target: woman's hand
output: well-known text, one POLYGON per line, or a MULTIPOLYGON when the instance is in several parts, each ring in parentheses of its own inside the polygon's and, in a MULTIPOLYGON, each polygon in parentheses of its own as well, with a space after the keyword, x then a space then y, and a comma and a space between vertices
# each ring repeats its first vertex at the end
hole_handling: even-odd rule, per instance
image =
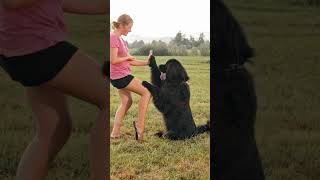
POLYGON ((144 66, 148 65, 149 62, 148 61, 133 59, 135 60, 130 61, 130 64, 134 66, 144 66))
POLYGON ((135 59, 133 56, 118 57, 118 48, 110 48, 110 63, 112 64, 116 64, 121 63, 127 61, 131 61, 135 59))
POLYGON ((149 65, 150 63, 151 56, 149 55, 148 59, 146 60, 147 64, 145 65, 149 65))
POLYGON ((137 59, 133 56, 129 56, 131 55, 127 56, 127 60, 129 61, 133 61, 137 59))
POLYGON ((70 13, 83 14, 90 14, 94 15, 101 14, 106 14, 110 12, 110 9, 109 4, 107 0, 64 0, 63 6, 63 10, 66 12, 70 13))

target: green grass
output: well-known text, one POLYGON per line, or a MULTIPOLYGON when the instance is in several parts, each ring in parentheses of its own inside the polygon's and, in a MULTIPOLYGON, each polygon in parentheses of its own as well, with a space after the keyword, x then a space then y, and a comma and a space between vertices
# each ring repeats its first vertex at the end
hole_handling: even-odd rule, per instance
POLYGON ((227 3, 236 17, 243 26, 251 45, 256 49, 257 56, 253 60, 256 64, 251 68, 254 74, 258 98, 258 110, 256 126, 256 135, 259 148, 262 157, 266 178, 270 180, 317 180, 320 176, 320 123, 319 119, 320 115, 319 111, 320 103, 319 85, 320 79, 320 53, 319 49, 320 35, 320 13, 319 8, 314 8, 294 6, 290 6, 290 1, 284 1, 266 0, 260 1, 240 0, 234 1, 228 0, 227 3))
MULTIPOLYGON (((175 142, 158 138, 152 135, 159 130, 165 129, 162 119, 162 115, 158 112, 152 103, 149 105, 146 119, 145 138, 145 142, 139 143, 134 140, 134 130, 132 122, 137 120, 138 114, 138 106, 139 96, 134 94, 133 97, 134 102, 132 106, 129 110, 123 122, 121 130, 124 135, 123 139, 115 140, 111 140, 111 175, 112 179, 188 179, 209 179, 210 159, 210 138, 208 134, 203 134, 189 140, 183 141, 177 141, 175 142)), ((191 97, 190 104, 196 124, 204 124, 210 117, 210 64, 208 63, 209 57, 174 57, 180 61, 186 69, 190 77, 190 84, 191 97)), ((114 117, 117 107, 118 109, 120 99, 116 89, 112 86, 110 92, 111 103, 110 112, 111 118, 111 122, 110 126, 113 127, 114 117)), ((133 75, 143 80, 150 81, 150 72, 149 67, 133 67, 133 75)), ((173 57, 162 57, 157 57, 157 63, 160 64, 173 57)), ((144 60, 147 57, 137 57, 144 60)))
MULTIPOLYGON (((0 115, 1 113, 0 126, 0 179, 5 180, 10 180, 14 178, 17 165, 22 154, 27 145, 31 140, 34 134, 32 115, 31 110, 25 99, 24 88, 17 83, 12 81, 1 68, 0 73, 0 115)), ((86 103, 70 97, 70 109, 74 124, 73 135, 55 160, 50 166, 50 170, 47 180, 57 179, 62 180, 69 180, 73 179, 80 180, 89 180, 89 165, 88 156, 89 130, 97 115, 96 109, 92 106, 86 103)), ((106 37, 108 37, 106 23, 108 18, 104 16, 83 16, 67 15, 70 33, 70 41, 77 45, 91 56, 101 63, 106 58, 106 37)))

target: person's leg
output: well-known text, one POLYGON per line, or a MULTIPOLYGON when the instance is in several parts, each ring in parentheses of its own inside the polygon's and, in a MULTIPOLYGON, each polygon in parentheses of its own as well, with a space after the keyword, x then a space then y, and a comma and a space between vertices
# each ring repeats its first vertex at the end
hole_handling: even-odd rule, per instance
POLYGON ((36 124, 36 135, 25 151, 22 157, 18 167, 16 179, 19 180, 43 180, 47 174, 49 161, 52 160, 66 142, 71 133, 72 125, 70 117, 67 108, 66 97, 61 93, 55 89, 47 86, 38 86, 40 87, 27 88, 26 91, 27 97, 33 112, 36 124))
POLYGON ((63 92, 83 100, 97 106, 99 110, 98 117, 91 131, 90 144, 90 154, 92 175, 91 179, 98 180, 105 180, 109 175, 108 158, 109 160, 109 120, 108 122, 109 114, 109 100, 108 96, 109 82, 103 74, 101 70, 101 65, 80 51, 78 51, 71 59, 65 67, 58 74, 54 79, 50 80, 47 84, 58 89, 63 92))
POLYGON ((121 102, 121 103, 116 112, 115 116, 113 129, 111 135, 111 137, 115 138, 120 137, 120 129, 122 121, 124 118, 126 113, 131 106, 132 105, 132 101, 131 92, 127 90, 123 89, 119 89, 118 91, 120 96, 121 102))
POLYGON ((125 89, 136 93, 140 95, 141 97, 139 103, 139 110, 138 121, 136 124, 136 125, 138 132, 139 139, 141 138, 142 140, 144 131, 145 118, 147 110, 148 105, 151 98, 151 93, 142 85, 142 81, 138 78, 135 77, 129 84, 125 89))

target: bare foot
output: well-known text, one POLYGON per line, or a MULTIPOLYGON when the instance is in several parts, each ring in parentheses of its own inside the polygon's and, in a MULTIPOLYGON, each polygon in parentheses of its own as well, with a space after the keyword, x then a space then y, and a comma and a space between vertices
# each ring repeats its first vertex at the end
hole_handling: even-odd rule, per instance
POLYGON ((117 133, 111 133, 110 137, 113 139, 117 139, 121 138, 121 134, 120 133, 116 134, 117 133))

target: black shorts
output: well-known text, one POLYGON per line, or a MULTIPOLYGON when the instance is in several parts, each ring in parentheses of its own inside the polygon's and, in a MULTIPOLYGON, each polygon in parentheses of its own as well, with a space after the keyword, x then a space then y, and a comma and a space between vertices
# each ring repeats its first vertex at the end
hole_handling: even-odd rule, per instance
POLYGON ((8 73, 12 80, 16 81, 20 83, 24 86, 37 86, 42 84, 54 78, 63 68, 68 62, 78 49, 77 47, 66 41, 62 41, 46 49, 38 51, 34 53, 29 54, 20 56, 6 57, 0 54, 0 66, 8 73))
POLYGON ((111 83, 115 88, 120 89, 127 87, 132 80, 133 80, 134 76, 130 75, 128 75, 124 77, 123 78, 111 80, 111 83))

